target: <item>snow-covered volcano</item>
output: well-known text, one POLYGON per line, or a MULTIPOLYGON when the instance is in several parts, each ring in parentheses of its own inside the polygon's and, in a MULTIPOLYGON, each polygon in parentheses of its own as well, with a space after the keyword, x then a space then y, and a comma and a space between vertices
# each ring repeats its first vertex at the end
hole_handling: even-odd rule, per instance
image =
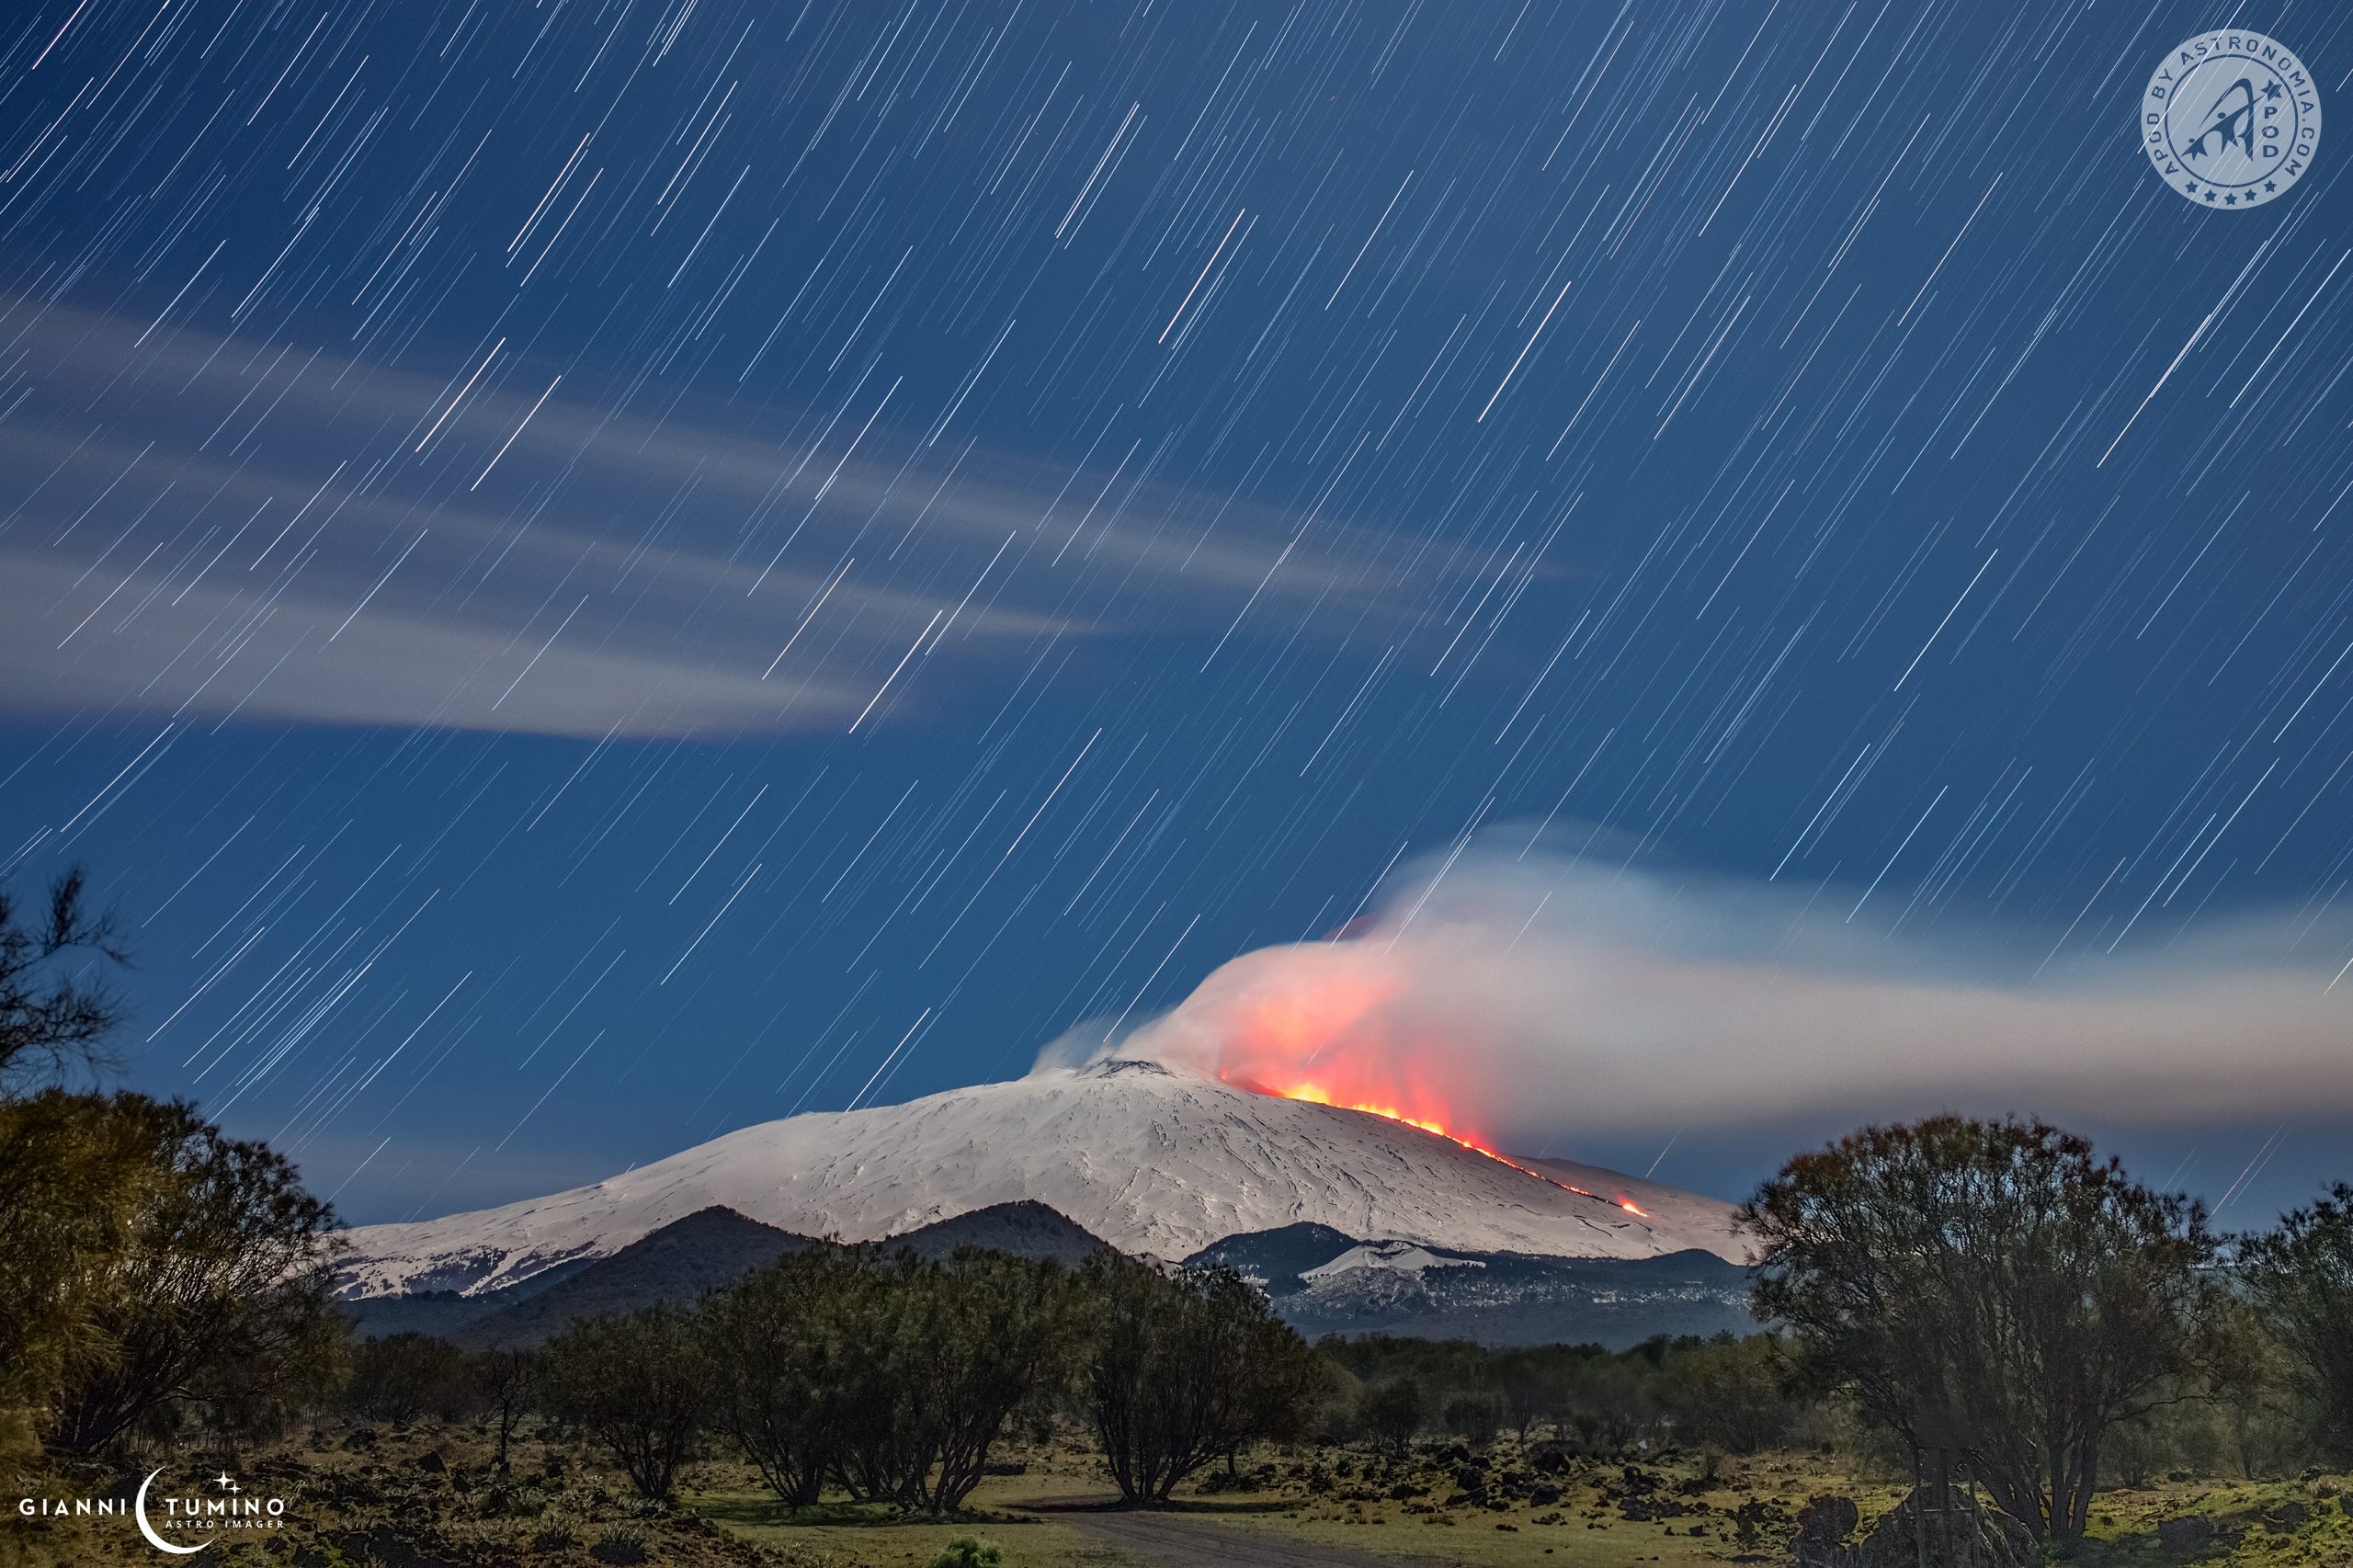
POLYGON ((435 1289, 476 1293, 506 1288, 570 1261, 607 1256, 661 1227, 714 1204, 799 1234, 870 1241, 989 1205, 1026 1199, 1045 1203, 1120 1249, 1181 1258, 1228 1236, 1312 1221, 1362 1238, 1573 1258, 1648 1257, 1698 1247, 1738 1262, 1747 1256, 1729 1205, 1595 1167, 1542 1160, 1540 1176, 1412 1126, 1357 1110, 1266 1096, 1143 1061, 1114 1060, 935 1095, 903 1105, 800 1116, 748 1128, 591 1186, 491 1210, 353 1231, 343 1290, 353 1298, 435 1289))

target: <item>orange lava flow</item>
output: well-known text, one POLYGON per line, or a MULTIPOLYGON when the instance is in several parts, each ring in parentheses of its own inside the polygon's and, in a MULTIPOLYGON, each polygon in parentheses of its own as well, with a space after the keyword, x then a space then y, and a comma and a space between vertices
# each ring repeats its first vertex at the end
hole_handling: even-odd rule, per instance
MULTIPOLYGON (((1409 1115, 1391 1106, 1345 1101, 1335 1097, 1328 1090, 1310 1081, 1279 1085, 1239 1080, 1237 1086, 1275 1096, 1362 1112, 1413 1127, 1443 1139, 1547 1184, 1576 1195, 1612 1205, 1636 1216, 1646 1217, 1645 1211, 1625 1198, 1607 1198, 1560 1180, 1512 1160, 1482 1143, 1460 1135, 1438 1120, 1409 1115)), ((1222 1073, 1221 1077, 1235 1083, 1229 1074, 1222 1073)))

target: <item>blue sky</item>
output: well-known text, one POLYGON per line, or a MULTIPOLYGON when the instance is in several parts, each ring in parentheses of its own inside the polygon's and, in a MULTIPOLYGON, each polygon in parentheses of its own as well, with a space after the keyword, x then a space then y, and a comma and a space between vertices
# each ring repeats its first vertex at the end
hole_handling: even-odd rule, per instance
MULTIPOLYGON (((2214 18, 2187 5, 818 6, 700 3, 135 6, 36 5, 0 38, 0 858, 25 879, 84 859, 136 934, 133 1078, 285 1143, 353 1218, 394 1219, 569 1186, 749 1122, 1007 1076, 1082 1020, 1151 1017, 1233 958, 1410 903, 1453 851, 1538 844, 1570 902, 1597 853, 1670 911, 1623 940, 1682 954, 1677 924, 1839 919, 1835 958, 1893 983, 2097 999, 2114 1023, 2177 979, 2216 988, 2212 1051, 2255 1088, 2204 1111, 2162 1091, 2178 1056, 2085 1047, 2116 1094, 2047 1087, 1932 1027, 1820 1016, 1831 1073, 1643 1034, 1649 1071, 1712 1104, 1728 1073, 1817 1085, 1754 1118, 1489 1092, 1496 1136, 1730 1195, 1853 1119, 1968 1099, 2063 1116, 2254 1222, 2343 1169, 2353 1076, 2313 1068, 2313 1039, 2346 1026, 2353 782, 2353 270, 2336 142, 2290 193, 2253 211, 2210 210, 2165 187, 2133 133, 2149 73, 2214 18)), ((2353 62, 2342 10, 2289 4, 2237 16, 2300 51, 2329 108, 2353 62)), ((1560 1084, 1627 1042, 1620 1014, 1516 1037, 1513 1072, 1560 1084)))

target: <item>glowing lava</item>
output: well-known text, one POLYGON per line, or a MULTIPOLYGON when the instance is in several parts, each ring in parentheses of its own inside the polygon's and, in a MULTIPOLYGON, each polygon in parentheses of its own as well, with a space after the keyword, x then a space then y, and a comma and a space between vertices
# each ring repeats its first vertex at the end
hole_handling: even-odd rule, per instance
POLYGON ((1222 1081, 1253 1092, 1362 1112, 1415 1128, 1565 1191, 1640 1215, 1644 1211, 1630 1201, 1586 1191, 1507 1158, 1465 1124, 1457 1110, 1461 1105, 1504 1103, 1480 1075, 1481 1056, 1451 1040, 1449 1021, 1416 1006, 1408 972, 1385 949, 1346 939, 1250 953, 1222 967, 1157 1029, 1164 1046, 1207 1059, 1222 1081))
POLYGON ((1240 1087, 1269 1096, 1355 1110, 1409 1125, 1444 1138, 1461 1146, 1499 1160, 1503 1157, 1475 1141, 1460 1136, 1438 1120, 1415 1116, 1392 1106, 1351 1101, 1336 1096, 1329 1089, 1313 1083, 1300 1083, 1282 1087, 1237 1079, 1230 1073, 1222 1073, 1220 1076, 1240 1087))
POLYGON ((1605 1198, 1524 1165, 1477 1142, 1458 1135, 1440 1122, 1406 1114, 1392 1107, 1370 1103, 1355 1103, 1337 1099, 1323 1087, 1312 1083, 1295 1084, 1286 1087, 1237 1080, 1222 1072, 1221 1077, 1252 1092, 1362 1112, 1407 1125, 1441 1138, 1552 1186, 1591 1199, 1609 1203, 1628 1212, 1647 1218, 1645 1211, 1628 1199, 1605 1198))

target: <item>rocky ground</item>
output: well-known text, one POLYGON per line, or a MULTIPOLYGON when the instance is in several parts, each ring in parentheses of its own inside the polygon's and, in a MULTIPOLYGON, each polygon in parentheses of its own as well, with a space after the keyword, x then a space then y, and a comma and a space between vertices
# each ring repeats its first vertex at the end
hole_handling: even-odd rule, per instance
MULTIPOLYGON (((1426 1444, 1397 1457, 1358 1449, 1313 1449, 1208 1474, 1160 1516, 1115 1512, 1099 1470, 1082 1448, 1068 1441, 1025 1448, 975 1494, 972 1517, 942 1523, 846 1504, 796 1516, 778 1508, 745 1468, 714 1458, 690 1467, 676 1507, 649 1514, 600 1462, 565 1442, 518 1442, 502 1476, 480 1432, 429 1424, 389 1429, 343 1425, 307 1434, 264 1455, 206 1460, 234 1471, 242 1486, 288 1500, 278 1528, 219 1534, 203 1562, 319 1568, 588 1568, 644 1563, 704 1568, 928 1568, 961 1537, 993 1542, 1005 1568, 1132 1568, 1213 1562, 1301 1568, 1393 1561, 1489 1566, 1765 1563, 1774 1568, 1911 1568, 1913 1530, 1900 1487, 1817 1455, 1584 1454, 1558 1443, 1426 1444)), ((2199 1564, 2218 1568, 2346 1568, 2353 1564, 2353 1498, 2346 1477, 2314 1474, 2261 1484, 2178 1474, 2158 1484, 2102 1494, 2083 1562, 2097 1568, 2199 1564)), ((0 1562, 34 1568, 161 1562, 127 1518, 23 1517, 0 1521, 0 1562)), ((144 1465, 122 1474, 94 1471, 19 1479, 10 1496, 128 1495, 144 1465)), ((2025 1568, 2040 1555, 1995 1516, 1980 1539, 1984 1568, 2025 1568)), ((163 1485, 187 1489, 199 1472, 168 1455, 163 1485)))
MULTIPOLYGON (((506 1476, 494 1471, 488 1445, 472 1431, 424 1426, 388 1432, 357 1426, 322 1432, 260 1456, 208 1458, 200 1470, 233 1472, 245 1493, 284 1497, 286 1509, 277 1528, 220 1531, 205 1550, 205 1564, 269 1564, 278 1568, 540 1568, 679 1564, 683 1568, 744 1568, 791 1562, 689 1510, 647 1516, 612 1475, 581 1467, 563 1446, 517 1444, 506 1476)), ((0 1562, 34 1565, 157 1563, 165 1557, 143 1541, 130 1518, 25 1518, 19 1512, 0 1528, 0 1562)), ((12 1491, 49 1496, 128 1494, 144 1471, 125 1476, 93 1471, 58 1473, 12 1491)), ((188 1491, 191 1466, 172 1462, 163 1484, 188 1491)))

